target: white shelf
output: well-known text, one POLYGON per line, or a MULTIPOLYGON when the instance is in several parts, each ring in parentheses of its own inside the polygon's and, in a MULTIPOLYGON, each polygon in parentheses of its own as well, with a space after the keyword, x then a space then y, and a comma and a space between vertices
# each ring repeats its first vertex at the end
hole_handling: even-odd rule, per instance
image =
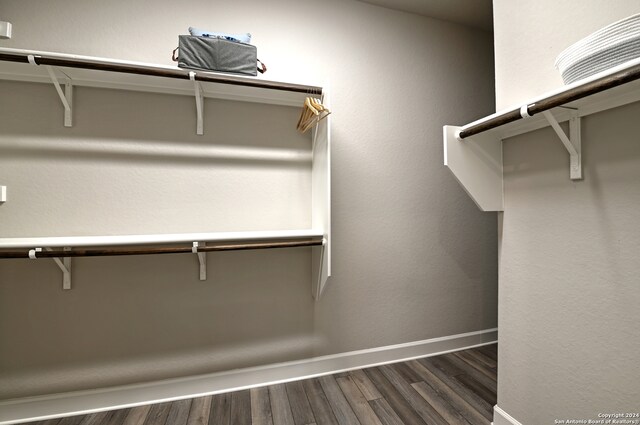
MULTIPOLYGON (((323 87, 186 69, 170 66, 86 56, 19 49, 0 48, 0 80, 31 82, 53 84, 60 98, 64 112, 64 125, 70 128, 73 124, 73 108, 80 106, 73 103, 73 87, 93 87, 191 96, 195 98, 197 122, 196 134, 203 134, 204 98, 212 98, 301 107, 306 97, 310 95, 322 97, 325 105, 330 107, 327 89, 323 87)), ((313 134, 312 150, 311 191, 312 229, 271 231, 198 233, 157 235, 87 236, 9 238, 0 239, 0 249, 70 248, 87 247, 128 246, 153 244, 262 241, 272 242, 303 238, 322 238, 322 246, 312 246, 312 293, 315 298, 319 298, 331 274, 330 203, 330 128, 331 116, 319 123, 313 134)), ((64 289, 70 289, 71 258, 54 258, 64 273, 64 289)), ((201 277, 206 276, 204 252, 199 253, 194 245, 194 252, 200 257, 201 277)))
POLYGON ((482 211, 504 211, 503 190, 502 140, 552 125, 569 152, 569 177, 573 180, 581 180, 581 148, 580 119, 588 115, 636 102, 640 100, 640 58, 639 58, 529 100, 520 105, 500 111, 463 126, 444 126, 444 165, 450 169, 456 178, 482 211), (553 99, 576 97, 588 94, 578 99, 565 102, 558 106, 538 111, 546 103, 553 99), (458 136, 461 132, 482 126, 488 126, 495 123, 491 128, 460 140, 458 136), (566 135, 557 123, 570 121, 570 134, 566 135), (527 117, 524 111, 536 111, 534 116, 527 117), (516 117, 515 121, 499 124, 507 119, 516 117))
POLYGON ((258 241, 274 241, 296 239, 310 237, 324 237, 323 230, 305 229, 301 230, 261 231, 229 232, 195 233, 166 234, 132 235, 94 236, 35 237, 21 238, 0 238, 0 249, 11 249, 45 247, 92 247, 115 246, 161 244, 203 242, 235 242, 258 241))
POLYGON ((262 79, 257 77, 231 75, 197 70, 191 70, 170 66, 131 61, 20 49, 0 48, 0 79, 29 82, 52 83, 45 66, 54 66, 59 79, 70 81, 74 86, 106 88, 180 95, 194 95, 194 86, 189 76, 189 72, 195 72, 197 81, 201 84, 204 97, 293 106, 300 106, 308 94, 321 92, 321 87, 262 79), (28 56, 33 56, 39 65, 34 65, 28 62, 28 56), (94 69, 103 68, 108 70, 94 69))

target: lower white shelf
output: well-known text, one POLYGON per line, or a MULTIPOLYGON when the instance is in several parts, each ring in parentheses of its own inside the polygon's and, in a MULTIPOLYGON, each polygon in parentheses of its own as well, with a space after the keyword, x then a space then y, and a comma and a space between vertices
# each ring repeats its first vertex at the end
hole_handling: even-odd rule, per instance
POLYGON ((63 278, 62 290, 71 290, 72 258, 79 257, 172 254, 195 254, 198 260, 200 281, 207 280, 207 253, 217 251, 284 248, 311 247, 313 259, 312 288, 312 296, 318 300, 328 277, 325 272, 329 258, 327 253, 328 237, 323 231, 312 229, 297 230, 228 232, 137 235, 50 237, 10 238, 0 239, 0 259, 53 259, 62 272, 63 278))

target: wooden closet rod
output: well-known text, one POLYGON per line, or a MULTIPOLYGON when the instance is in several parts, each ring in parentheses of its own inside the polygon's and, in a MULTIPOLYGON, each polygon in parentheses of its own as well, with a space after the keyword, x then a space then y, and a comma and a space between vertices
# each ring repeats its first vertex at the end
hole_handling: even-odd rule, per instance
MULTIPOLYGON (((107 256, 138 255, 165 254, 193 253, 192 246, 179 246, 165 247, 155 247, 133 248, 125 247, 103 248, 73 248, 69 250, 56 249, 54 250, 44 250, 37 252, 37 258, 84 257, 107 256)), ((318 246, 323 244, 322 238, 312 238, 303 240, 272 242, 252 242, 231 244, 227 243, 223 244, 219 243, 213 245, 199 246, 196 251, 201 252, 244 250, 259 249, 286 248, 314 246, 318 246)), ((29 258, 29 250, 0 250, 0 259, 17 258, 29 258)))
MULTIPOLYGON (((189 69, 176 69, 148 66, 136 66, 132 64, 87 61, 79 58, 59 58, 35 55, 34 60, 37 65, 45 65, 66 67, 144 75, 189 80, 189 69)), ((277 90, 302 93, 317 94, 323 93, 321 87, 263 80, 247 79, 209 73, 205 71, 192 70, 196 72, 195 80, 199 81, 277 90)), ((0 53, 0 61, 29 63, 28 56, 23 54, 0 53)))
MULTIPOLYGON (((640 64, 632 67, 615 73, 563 92, 557 94, 531 104, 527 105, 528 114, 532 116, 536 114, 583 98, 630 82, 635 80, 640 79, 640 64)), ((521 119, 522 119, 520 108, 500 115, 478 124, 463 128, 458 136, 463 139, 484 132, 521 119)))

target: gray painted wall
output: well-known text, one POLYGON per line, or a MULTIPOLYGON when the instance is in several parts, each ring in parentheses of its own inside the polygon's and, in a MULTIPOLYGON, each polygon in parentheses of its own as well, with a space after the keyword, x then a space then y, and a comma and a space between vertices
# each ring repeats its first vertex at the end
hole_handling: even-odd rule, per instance
MULTIPOLYGON (((150 2, 107 2, 70 0, 52 3, 3 0, 0 15, 14 25, 14 38, 1 46, 65 52, 168 64, 169 53, 189 25, 232 31, 251 31, 271 78, 314 83, 330 80, 333 103, 333 276, 322 299, 315 304, 310 297, 310 258, 307 249, 209 254, 209 282, 198 282, 195 258, 183 256, 78 259, 74 263, 74 290, 62 293, 60 274, 53 262, 5 261, 0 264, 0 340, 11 342, 0 344, 0 399, 128 383, 225 370, 413 341, 495 327, 497 319, 496 215, 481 214, 442 164, 441 126, 446 123, 465 123, 493 111, 492 47, 490 34, 449 23, 354 2, 302 1, 191 2, 188 6, 166 0, 150 2)), ((78 88, 76 92, 76 123, 73 129, 63 129, 60 106, 51 86, 3 82, 0 91, 0 180, 9 181, 9 202, 0 207, 1 236, 78 234, 214 230, 271 229, 308 226, 308 162, 288 161, 277 163, 225 161, 216 154, 218 147, 254 148, 262 143, 283 153, 307 148, 309 141, 293 132, 298 110, 207 100, 204 138, 194 136, 193 98, 78 88), (256 131, 274 136, 256 143, 256 131), (223 124, 242 125, 240 135, 223 124), (257 188, 244 180, 263 182, 257 188)))
MULTIPOLYGON (((640 198, 640 146, 638 142, 640 102, 583 118, 582 124, 583 181, 571 182, 568 177, 568 154, 550 128, 509 139, 504 144, 505 211, 502 216, 500 280, 499 287, 499 359, 498 406, 523 424, 545 424, 568 419, 598 420, 598 413, 637 412, 639 395, 637 382, 640 377, 640 319, 637 313, 640 296, 638 256, 640 252, 640 231, 638 225, 640 198)), ((553 67, 554 57, 570 44, 611 22, 639 11, 637 1, 608 2, 605 8, 600 1, 564 1, 518 2, 494 0, 496 49, 497 103, 503 106, 520 102, 561 85, 560 75, 553 67)))

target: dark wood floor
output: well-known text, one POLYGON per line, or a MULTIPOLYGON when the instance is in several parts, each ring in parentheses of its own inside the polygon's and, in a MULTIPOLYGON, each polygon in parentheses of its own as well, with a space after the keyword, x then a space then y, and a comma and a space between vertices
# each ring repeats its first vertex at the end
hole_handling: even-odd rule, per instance
POLYGON ((32 423, 46 425, 257 425, 410 425, 487 424, 491 423, 493 407, 496 403, 497 345, 488 346, 405 362, 353 371, 300 381, 199 398, 32 423))

